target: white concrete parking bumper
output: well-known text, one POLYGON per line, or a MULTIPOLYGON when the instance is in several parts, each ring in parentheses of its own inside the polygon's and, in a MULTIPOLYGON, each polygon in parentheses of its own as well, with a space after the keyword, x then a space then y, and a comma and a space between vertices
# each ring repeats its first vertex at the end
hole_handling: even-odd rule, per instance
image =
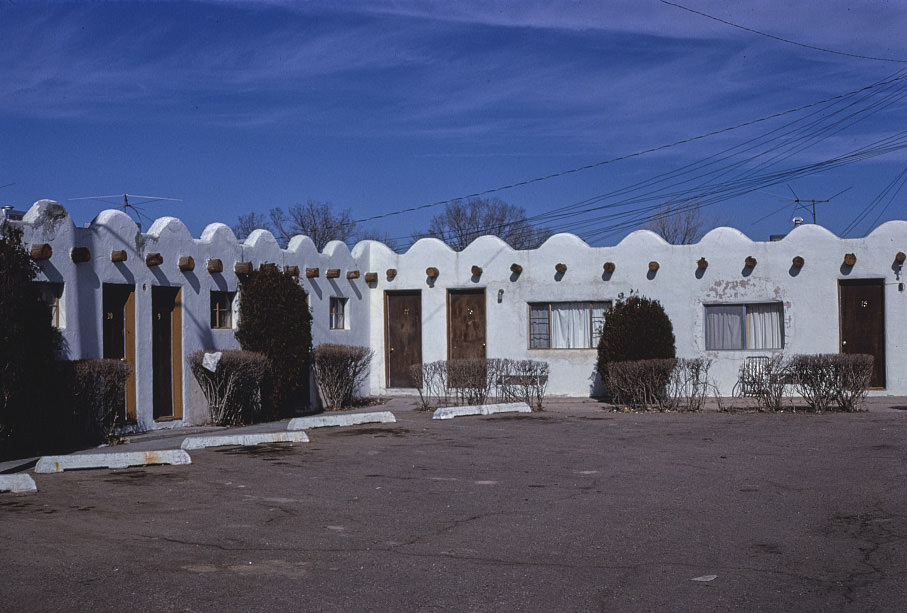
POLYGON ((10 475, 0 475, 0 492, 25 493, 32 493, 37 492, 37 487, 32 477, 23 473, 10 475))
POLYGON ((251 446, 265 443, 288 442, 309 442, 308 436, 302 431, 297 432, 281 432, 235 435, 202 436, 188 437, 181 444, 182 450, 189 450, 220 446, 251 446))
POLYGON ((433 419, 450 419, 461 416, 486 415, 511 412, 530 413, 531 409, 528 404, 522 402, 518 403, 507 403, 467 406, 440 407, 433 413, 433 419))
POLYGON ((351 414, 323 415, 308 417, 295 418, 290 421, 286 430, 302 430, 313 428, 339 426, 348 426, 372 423, 395 423, 396 419, 392 413, 388 411, 351 414))
POLYGON ((56 473, 71 470, 102 468, 124 468, 136 466, 157 465, 180 465, 191 464, 191 458, 184 450, 175 450, 153 451, 65 455, 61 456, 45 456, 40 458, 34 469, 36 473, 56 473))

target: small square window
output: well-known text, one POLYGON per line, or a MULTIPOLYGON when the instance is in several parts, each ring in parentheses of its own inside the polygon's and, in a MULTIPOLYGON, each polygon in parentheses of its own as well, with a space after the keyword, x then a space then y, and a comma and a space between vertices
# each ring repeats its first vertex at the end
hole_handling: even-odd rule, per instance
POLYGON ((348 320, 346 312, 347 309, 348 299, 344 297, 330 297, 330 329, 348 329, 348 320))
POLYGON ((233 326, 233 304, 235 296, 235 292, 219 291, 210 291, 210 305, 211 329, 231 329, 233 326))

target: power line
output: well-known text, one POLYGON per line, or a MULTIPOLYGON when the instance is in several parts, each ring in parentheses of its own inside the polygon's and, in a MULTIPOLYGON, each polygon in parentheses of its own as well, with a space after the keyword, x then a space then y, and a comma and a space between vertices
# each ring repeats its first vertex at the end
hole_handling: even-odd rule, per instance
POLYGON ((904 97, 905 92, 901 89, 893 94, 887 94, 882 106, 866 98, 856 101, 862 103, 862 108, 854 108, 854 101, 835 111, 833 104, 821 110, 819 118, 809 119, 814 113, 701 160, 620 189, 576 203, 551 210, 534 217, 529 221, 547 221, 575 217, 603 209, 630 205, 660 199, 662 203, 690 198, 690 194, 703 195, 696 186, 682 188, 683 184, 693 183, 709 192, 716 185, 731 184, 777 164, 804 149, 799 143, 815 144, 855 124, 868 114, 872 114, 904 97), (606 205, 589 206, 618 196, 629 196, 606 205), (749 151, 754 152, 741 160, 733 161, 734 157, 749 151), (849 112, 847 116, 828 123, 829 118, 833 119, 845 111, 849 112), (736 176, 721 182, 715 180, 728 176, 733 171, 736 176), (748 163, 760 160, 754 167, 747 168, 748 163), (663 187, 656 188, 660 184, 667 184, 663 187), (803 126, 804 119, 810 120, 803 126))
POLYGON ((775 40, 813 50, 860 59, 898 63, 907 63, 907 60, 899 59, 868 56, 825 48, 787 39, 722 19, 668 0, 659 0, 664 4, 669 5, 729 26, 775 40))
POLYGON ((907 166, 900 173, 885 186, 882 191, 869 202, 842 231, 841 234, 845 235, 856 228, 862 221, 866 219, 873 209, 881 205, 885 198, 889 196, 887 204, 881 209, 870 227, 874 227, 875 225, 891 204, 904 186, 907 181, 907 166))
POLYGON ((884 79, 861 88, 752 120, 677 141, 575 168, 557 172, 542 176, 457 197, 415 206, 354 220, 356 224, 368 222, 445 205, 455 201, 483 196, 585 171, 617 162, 639 157, 762 123, 785 116, 847 98, 901 81, 907 78, 907 71, 902 70, 884 79))

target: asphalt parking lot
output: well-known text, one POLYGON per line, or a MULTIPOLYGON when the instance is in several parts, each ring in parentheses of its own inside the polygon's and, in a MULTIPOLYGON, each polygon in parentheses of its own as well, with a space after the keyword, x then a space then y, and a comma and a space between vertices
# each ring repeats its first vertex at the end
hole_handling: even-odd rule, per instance
POLYGON ((901 611, 907 601, 907 436, 907 411, 885 410, 854 414, 641 414, 605 412, 593 402, 554 405, 546 412, 437 420, 405 403, 392 407, 398 423, 311 430, 310 442, 192 450, 192 465, 37 474, 38 494, 0 494, 0 601, 4 610, 319 611, 561 611, 720 610, 901 611))

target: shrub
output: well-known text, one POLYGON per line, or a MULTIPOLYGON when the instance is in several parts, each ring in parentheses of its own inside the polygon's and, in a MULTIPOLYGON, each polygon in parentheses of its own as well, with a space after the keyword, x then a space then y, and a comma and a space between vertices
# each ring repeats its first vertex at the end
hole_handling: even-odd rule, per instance
POLYGON ((712 360, 705 358, 694 358, 690 359, 677 359, 669 380, 667 394, 669 407, 673 409, 700 411, 703 407, 711 386, 708 376, 712 360))
POLYGON ((0 456, 13 455, 33 447, 42 428, 49 422, 54 403, 52 397, 56 381, 52 375, 56 356, 62 342, 59 332, 52 326, 50 309, 41 299, 38 286, 33 282, 37 274, 37 268, 22 245, 20 230, 8 224, 0 224, 0 333, 0 456))
POLYGON ((187 361, 207 400, 210 422, 222 426, 253 423, 262 419, 262 393, 266 380, 270 373, 270 363, 265 354, 247 351, 230 350, 215 353, 198 351, 188 356, 187 361), (205 359, 206 354, 220 358, 210 357, 206 366, 205 359))
POLYGON ((837 361, 837 378, 838 382, 837 400, 840 408, 846 411, 854 411, 859 410, 859 406, 866 397, 872 373, 874 359, 872 355, 864 354, 839 354, 837 361))
POLYGON ((505 401, 521 401, 540 410, 546 393, 550 369, 547 362, 535 360, 511 360, 505 359, 499 361, 499 369, 496 380, 499 390, 499 397, 505 401))
POLYGON ((485 404, 490 393, 494 377, 488 375, 496 369, 495 361, 479 358, 470 359, 448 360, 447 365, 447 374, 448 388, 455 393, 459 404, 474 405, 485 404))
POLYGON ((410 368, 413 383, 418 390, 420 397, 420 405, 423 410, 427 410, 441 403, 445 404, 449 403, 449 389, 447 383, 447 362, 443 360, 420 364, 413 364, 410 368))
POLYGON ((73 404, 74 432, 81 440, 72 442, 77 444, 83 442, 92 445, 110 442, 116 438, 116 429, 125 422, 125 402, 126 382, 132 369, 126 361, 111 359, 85 359, 61 363, 61 370, 68 371, 71 375, 60 379, 71 381, 71 399, 73 404))
POLYGON ((441 404, 450 404, 452 400, 458 404, 478 405, 486 403, 494 391, 495 397, 505 402, 522 401, 537 409, 541 409, 548 385, 549 369, 547 362, 534 360, 484 359, 441 361, 411 365, 412 380, 419 391, 421 408, 426 410, 441 404))
POLYGON ((755 366, 745 363, 741 365, 738 380, 738 384, 741 394, 754 397, 759 401, 760 409, 767 411, 779 411, 783 409, 783 399, 786 386, 791 382, 791 362, 779 353, 768 357, 759 359, 755 366))
POLYGON ((835 404, 844 410, 853 411, 857 409, 857 405, 865 396, 869 383, 873 361, 872 356, 866 355, 830 354, 796 355, 791 359, 790 370, 799 392, 812 410, 819 411, 827 410, 835 404))
POLYGON ((826 410, 831 407, 836 395, 835 390, 836 386, 834 369, 831 363, 836 354, 821 354, 817 355, 794 355, 790 362, 790 369, 799 393, 806 401, 810 408, 816 411, 826 410))
POLYGON ((240 284, 239 320, 236 336, 243 350, 266 354, 271 366, 270 389, 264 391, 263 404, 266 408, 263 413, 275 412, 282 416, 292 415, 299 408, 309 403, 309 373, 312 343, 311 330, 311 315, 307 306, 306 293, 291 276, 278 271, 276 267, 264 267, 247 275, 240 284))
POLYGON ((633 409, 643 409, 653 404, 658 410, 665 410, 671 407, 668 394, 668 386, 676 364, 676 359, 651 359, 643 360, 612 362, 608 366, 605 382, 615 404, 623 404, 633 409))
POLYGON ((624 299, 620 298, 606 316, 599 340, 597 369, 603 380, 607 380, 610 365, 617 362, 635 361, 657 359, 670 359, 675 357, 675 342, 672 325, 662 306, 658 301, 634 295, 624 299))
POLYGON ((315 348, 314 355, 315 374, 317 383, 326 407, 336 409, 350 404, 358 387, 366 375, 374 352, 368 347, 333 344, 322 344, 315 348))

